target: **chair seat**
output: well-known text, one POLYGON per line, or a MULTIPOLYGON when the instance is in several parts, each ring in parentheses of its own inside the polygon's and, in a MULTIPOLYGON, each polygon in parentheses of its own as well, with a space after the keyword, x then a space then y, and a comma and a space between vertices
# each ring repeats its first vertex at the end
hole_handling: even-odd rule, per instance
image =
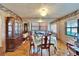
POLYGON ((37 46, 43 48, 41 49, 46 49, 50 48, 51 44, 52 45, 54 46, 55 45, 51 43, 49 44, 41 44, 37 46))
POLYGON ((50 44, 41 44, 37 46, 41 48, 44 49, 48 49, 50 46, 50 44))
POLYGON ((29 44, 32 46, 34 46, 34 44, 29 44))

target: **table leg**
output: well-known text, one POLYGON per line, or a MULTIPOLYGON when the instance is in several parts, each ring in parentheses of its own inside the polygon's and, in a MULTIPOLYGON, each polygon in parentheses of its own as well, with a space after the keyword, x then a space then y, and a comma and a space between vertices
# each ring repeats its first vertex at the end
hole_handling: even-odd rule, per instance
POLYGON ((42 48, 41 50, 41 57, 42 55, 42 48))
POLYGON ((48 53, 50 57, 50 48, 48 48, 48 53))

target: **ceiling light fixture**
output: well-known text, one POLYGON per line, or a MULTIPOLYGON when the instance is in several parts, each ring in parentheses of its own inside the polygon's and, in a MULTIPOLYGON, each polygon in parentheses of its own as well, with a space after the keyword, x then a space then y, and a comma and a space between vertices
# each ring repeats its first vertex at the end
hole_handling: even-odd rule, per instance
POLYGON ((48 12, 48 9, 46 8, 41 8, 39 11, 41 16, 46 16, 48 12))
POLYGON ((40 23, 44 21, 41 19, 38 20, 39 24, 40 23))

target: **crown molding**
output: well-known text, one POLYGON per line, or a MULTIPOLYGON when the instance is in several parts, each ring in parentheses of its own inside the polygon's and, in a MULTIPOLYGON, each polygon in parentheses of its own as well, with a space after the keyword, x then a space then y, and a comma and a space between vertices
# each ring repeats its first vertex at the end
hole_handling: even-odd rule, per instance
POLYGON ((61 20, 63 20, 67 18, 69 18, 75 16, 79 14, 79 10, 75 10, 75 11, 68 14, 59 18, 54 21, 51 22, 51 24, 57 22, 61 20))
POLYGON ((1 4, 0 5, 0 10, 4 11, 5 12, 9 13, 9 14, 19 18, 22 20, 22 18, 11 10, 1 4))

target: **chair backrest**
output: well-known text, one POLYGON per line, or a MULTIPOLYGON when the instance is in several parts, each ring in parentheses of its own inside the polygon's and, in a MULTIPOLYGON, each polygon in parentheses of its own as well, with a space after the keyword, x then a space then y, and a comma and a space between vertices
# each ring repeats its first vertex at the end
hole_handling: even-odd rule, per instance
POLYGON ((29 32, 29 38, 30 44, 33 44, 33 37, 32 32, 29 32))
POLYGON ((41 43, 43 48, 45 48, 49 47, 49 43, 50 43, 48 39, 48 36, 43 36, 45 37, 41 40, 42 42, 41 43))
POLYGON ((48 39, 46 35, 44 39, 44 44, 47 44, 48 39))

